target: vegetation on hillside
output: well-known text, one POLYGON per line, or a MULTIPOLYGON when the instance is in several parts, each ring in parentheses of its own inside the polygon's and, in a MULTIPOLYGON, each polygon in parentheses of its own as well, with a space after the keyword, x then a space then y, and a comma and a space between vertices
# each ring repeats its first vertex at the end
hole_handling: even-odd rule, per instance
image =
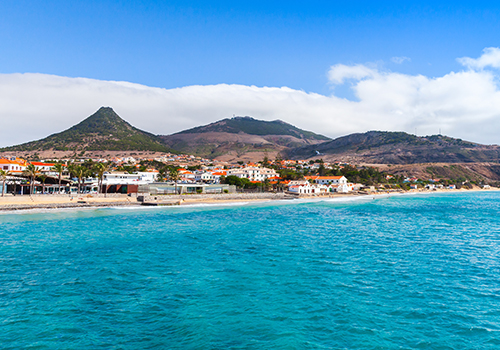
POLYGON ((0 149, 0 151, 37 151, 44 150, 73 151, 77 152, 88 151, 99 151, 103 150, 112 151, 131 151, 129 150, 168 152, 170 149, 162 143, 160 139, 156 136, 138 129, 132 126, 121 118, 110 107, 101 107, 98 111, 78 124, 65 131, 51 135, 44 139, 6 148, 0 149))
POLYGON ((234 133, 244 133, 252 135, 258 135, 262 136, 267 135, 290 135, 301 139, 330 140, 330 138, 308 131, 303 130, 282 121, 281 120, 269 121, 258 120, 250 117, 235 117, 230 119, 225 119, 218 122, 203 126, 196 127, 188 130, 183 131, 177 134, 194 133, 221 132, 234 133))
POLYGON ((500 154, 500 147, 482 145, 441 135, 436 135, 420 137, 402 132, 393 132, 371 131, 370 132, 353 134, 316 145, 310 145, 288 150, 286 156, 293 159, 306 159, 319 154, 327 156, 346 157, 354 157, 357 161, 364 162, 386 164, 403 164, 441 162, 477 162, 498 161, 500 154))

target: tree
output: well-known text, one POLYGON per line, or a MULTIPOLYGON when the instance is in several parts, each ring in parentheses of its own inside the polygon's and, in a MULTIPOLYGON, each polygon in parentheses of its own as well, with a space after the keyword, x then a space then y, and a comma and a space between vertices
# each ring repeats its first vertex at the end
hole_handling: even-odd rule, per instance
POLYGON ((159 167, 158 173, 156 177, 156 181, 159 182, 164 182, 166 177, 167 169, 164 167, 159 167))
POLYGON ((81 193, 81 185, 84 179, 87 177, 88 173, 88 169, 84 166, 75 164, 72 164, 68 167, 71 174, 78 179, 78 193, 81 193))
POLYGON ((2 197, 4 196, 5 188, 6 181, 8 176, 11 175, 9 171, 6 171, 2 169, 0 169, 0 179, 2 182, 2 197))
POLYGON ((30 163, 27 166, 23 172, 24 175, 30 178, 30 195, 34 194, 33 193, 34 185, 35 178, 40 174, 39 168, 30 163))
POLYGON ((264 191, 269 191, 270 187, 271 187, 269 179, 266 178, 263 183, 262 186, 263 184, 264 191))
POLYGON ((61 186, 62 174, 64 170, 64 165, 61 163, 56 163, 52 168, 52 170, 58 173, 58 181, 59 187, 58 189, 60 193, 61 186))
POLYGON ((318 169, 318 172, 319 176, 323 176, 325 175, 326 171, 324 164, 325 163, 320 163, 320 165, 318 169))
POLYGON ((240 188, 245 188, 256 187, 256 185, 252 183, 249 179, 245 178, 240 178, 234 175, 230 175, 222 179, 221 177, 221 182, 226 183, 224 184, 234 185, 240 188))
POLYGON ((180 173, 179 175, 178 169, 177 169, 174 168, 169 171, 169 176, 170 180, 174 181, 175 187, 175 192, 177 195, 177 182, 178 182, 180 178, 180 173))
POLYGON ((266 154, 262 162, 263 167, 267 167, 269 163, 269 159, 267 155, 266 154))
POLYGON ((274 164, 275 162, 275 170, 279 170, 278 171, 282 169, 282 161, 283 161, 282 157, 280 153, 279 152, 276 156, 275 160, 274 164))
POLYGON ((42 195, 45 191, 45 182, 47 178, 47 176, 48 175, 42 174, 37 177, 41 180, 42 184, 42 195))
POLYGON ((112 167, 112 163, 98 163, 94 165, 93 169, 97 176, 98 180, 98 192, 101 193, 102 191, 102 186, 104 174, 109 171, 112 167))

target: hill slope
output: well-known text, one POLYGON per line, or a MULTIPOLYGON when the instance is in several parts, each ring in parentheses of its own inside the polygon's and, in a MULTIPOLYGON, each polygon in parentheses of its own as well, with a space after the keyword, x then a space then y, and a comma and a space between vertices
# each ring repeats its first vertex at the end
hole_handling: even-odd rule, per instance
POLYGON ((62 132, 51 135, 43 139, 26 143, 19 145, 1 149, 1 151, 40 151, 47 150, 66 151, 70 150, 87 151, 129 151, 133 150, 142 151, 168 151, 168 148, 163 144, 157 136, 143 131, 132 126, 117 115, 112 108, 106 107, 101 107, 98 111, 78 124, 62 132))
POLYGON ((252 160, 260 160, 265 152, 272 157, 279 152, 294 147, 317 144, 331 139, 327 137, 303 130, 279 120, 273 121, 263 121, 248 117, 236 117, 230 119, 226 119, 207 125, 194 128, 170 135, 161 136, 164 143, 170 147, 184 153, 188 153, 202 156, 227 160, 239 159, 252 160))
POLYGON ((339 160, 357 162, 387 164, 439 163, 498 162, 500 155, 500 146, 483 145, 439 135, 420 137, 402 132, 393 132, 371 131, 364 133, 353 134, 314 146, 306 146, 292 149, 287 152, 288 156, 295 159, 312 158, 322 158, 326 160, 339 160))

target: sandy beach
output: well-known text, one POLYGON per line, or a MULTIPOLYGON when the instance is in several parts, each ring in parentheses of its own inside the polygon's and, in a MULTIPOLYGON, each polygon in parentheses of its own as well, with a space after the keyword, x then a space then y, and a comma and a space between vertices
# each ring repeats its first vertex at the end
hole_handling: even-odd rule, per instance
POLYGON ((311 195, 302 195, 300 196, 283 193, 244 193, 212 195, 213 194, 201 195, 161 196, 146 196, 138 202, 138 196, 134 194, 130 196, 123 194, 104 195, 102 194, 86 194, 77 196, 61 195, 22 195, 24 196, 7 194, 0 198, 0 211, 6 211, 36 209, 48 209, 96 207, 133 206, 143 205, 143 200, 148 205, 180 205, 213 204, 247 202, 255 202, 275 200, 289 200, 298 199, 319 200, 341 198, 375 196, 445 193, 475 192, 496 191, 500 190, 496 188, 485 189, 476 188, 472 189, 448 190, 416 190, 401 192, 375 192, 364 194, 356 192, 345 194, 311 195))
POLYGON ((78 207, 105 207, 114 206, 135 205, 139 205, 135 197, 130 197, 126 195, 113 196, 95 195, 82 195, 78 196, 60 195, 15 195, 8 194, 0 198, 0 211, 11 210, 36 209, 52 209, 78 207))

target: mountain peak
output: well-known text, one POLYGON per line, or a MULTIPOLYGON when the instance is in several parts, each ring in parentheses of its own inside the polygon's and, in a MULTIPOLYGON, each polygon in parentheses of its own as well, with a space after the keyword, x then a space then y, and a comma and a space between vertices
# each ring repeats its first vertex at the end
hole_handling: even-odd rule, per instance
POLYGON ((256 119, 252 118, 254 117, 246 116, 236 116, 230 119, 235 120, 244 120, 255 121, 256 119))
POLYGON ((418 136, 402 132, 376 131, 369 131, 365 133, 357 133, 337 138, 331 141, 312 146, 306 146, 294 149, 287 155, 297 159, 316 157, 320 154, 324 159, 331 160, 347 159, 351 161, 369 163, 400 164, 429 163, 489 162, 498 160, 500 148, 495 146, 487 146, 442 135, 418 136))
POLYGON ((124 120, 110 107, 102 107, 93 114, 78 124, 69 129, 79 133, 92 133, 102 135, 106 135, 113 132, 122 131, 131 131, 135 129, 128 123, 124 120))
POLYGON ((134 150, 143 151, 143 150, 164 152, 169 151, 168 147, 164 146, 158 137, 150 133, 141 130, 134 127, 124 120, 110 107, 101 107, 96 112, 79 123, 66 130, 59 133, 53 134, 44 139, 23 144, 17 146, 9 147, 8 150, 21 150, 25 151, 38 150, 61 150, 65 151, 69 149, 74 150, 86 150, 90 151, 101 150, 118 150, 123 151, 134 150))
POLYGON ((207 125, 197 127, 177 133, 178 134, 198 134, 212 132, 221 132, 233 134, 243 133, 243 134, 263 136, 278 135, 292 136, 302 140, 310 140, 325 141, 332 140, 327 137, 308 131, 303 130, 280 120, 270 121, 259 120, 248 116, 243 117, 239 116, 228 119, 224 119, 207 125))

